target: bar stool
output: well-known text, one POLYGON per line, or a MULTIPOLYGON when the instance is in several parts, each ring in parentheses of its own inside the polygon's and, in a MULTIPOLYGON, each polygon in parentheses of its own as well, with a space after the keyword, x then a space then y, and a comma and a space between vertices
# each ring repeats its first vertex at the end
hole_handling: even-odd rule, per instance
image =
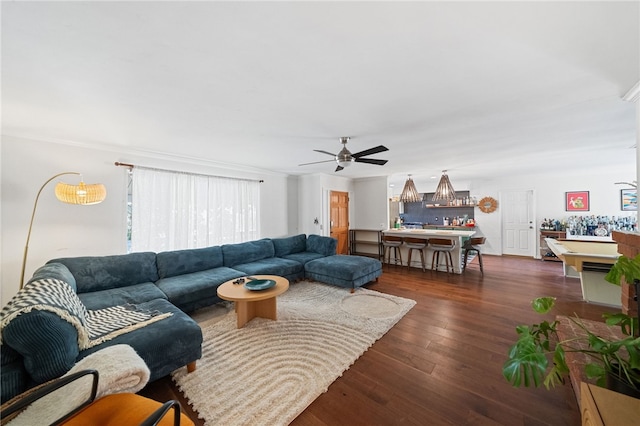
POLYGON ((412 254, 415 249, 419 252, 423 272, 425 271, 426 265, 425 261, 424 250, 427 245, 427 239, 421 238, 406 237, 404 240, 405 246, 409 249, 408 254, 407 268, 410 269, 411 265, 412 254))
POLYGON ((432 261, 432 270, 438 270, 440 253, 444 254, 447 271, 449 274, 449 268, 452 268, 450 273, 454 273, 453 261, 451 252, 455 249, 455 240, 434 238, 429 240, 428 247, 433 250, 432 261))
POLYGON ((382 242, 384 248, 383 259, 384 262, 386 258, 386 263, 389 264, 391 263, 391 250, 395 251, 394 252, 394 264, 397 265, 399 260, 401 267, 402 265, 402 260, 401 253, 399 249, 403 241, 402 237, 395 236, 383 235, 382 242))
POLYGON ((482 254, 478 246, 484 244, 486 241, 486 237, 475 237, 467 240, 462 247, 465 251, 463 261, 463 271, 466 270, 469 252, 473 252, 477 253, 477 255, 480 267, 481 273, 483 276, 483 267, 482 254))

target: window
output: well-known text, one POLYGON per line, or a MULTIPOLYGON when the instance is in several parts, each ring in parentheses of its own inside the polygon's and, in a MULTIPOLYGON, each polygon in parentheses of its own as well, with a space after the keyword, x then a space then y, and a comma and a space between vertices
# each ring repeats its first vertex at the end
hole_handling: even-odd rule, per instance
POLYGON ((163 251, 204 247, 260 239, 259 218, 260 189, 258 181, 246 180, 145 168, 137 166, 132 169, 130 224, 130 251, 163 251))

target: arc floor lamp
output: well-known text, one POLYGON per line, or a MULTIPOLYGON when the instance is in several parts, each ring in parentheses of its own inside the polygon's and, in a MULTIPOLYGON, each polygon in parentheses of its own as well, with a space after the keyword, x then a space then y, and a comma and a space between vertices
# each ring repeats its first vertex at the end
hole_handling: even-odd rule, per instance
POLYGON ((30 237, 40 194, 48 183, 57 178, 64 175, 80 175, 80 183, 77 185, 71 185, 61 182, 58 183, 55 188, 55 194, 57 199, 68 204, 81 205, 91 205, 101 203, 106 197, 106 187, 102 184, 90 184, 88 185, 83 182, 81 173, 75 172, 62 172, 48 179, 40 188, 36 196, 30 222, 25 246, 20 279, 20 289, 24 284, 24 277, 30 237))

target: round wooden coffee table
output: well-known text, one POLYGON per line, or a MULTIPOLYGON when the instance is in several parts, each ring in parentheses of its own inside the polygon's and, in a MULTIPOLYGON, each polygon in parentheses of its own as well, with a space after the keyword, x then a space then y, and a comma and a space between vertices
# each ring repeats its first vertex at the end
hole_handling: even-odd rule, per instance
MULTIPOLYGON (((249 321, 255 317, 277 320, 276 297, 286 291, 289 287, 289 281, 283 277, 271 275, 255 275, 250 278, 262 280, 273 280, 276 282, 275 286, 264 290, 249 290, 245 288, 244 284, 233 284, 237 279, 231 280, 224 283, 218 287, 217 292, 218 296, 222 299, 235 302, 235 309, 237 316, 237 328, 241 328, 249 321)), ((246 283, 250 281, 249 277, 244 277, 246 283)))

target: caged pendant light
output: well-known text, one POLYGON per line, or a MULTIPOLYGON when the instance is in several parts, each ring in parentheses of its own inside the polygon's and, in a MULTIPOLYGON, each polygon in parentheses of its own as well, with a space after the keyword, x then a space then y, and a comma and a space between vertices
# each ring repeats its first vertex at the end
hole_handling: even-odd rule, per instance
POLYGON ((440 200, 456 200, 456 194, 454 189, 449 179, 447 173, 446 175, 447 170, 443 170, 443 174, 439 182, 435 192, 432 198, 433 201, 440 200))
POLYGON ((410 174, 405 184, 400 197, 400 202, 418 202, 422 201, 422 198, 418 192, 412 179, 410 174))

